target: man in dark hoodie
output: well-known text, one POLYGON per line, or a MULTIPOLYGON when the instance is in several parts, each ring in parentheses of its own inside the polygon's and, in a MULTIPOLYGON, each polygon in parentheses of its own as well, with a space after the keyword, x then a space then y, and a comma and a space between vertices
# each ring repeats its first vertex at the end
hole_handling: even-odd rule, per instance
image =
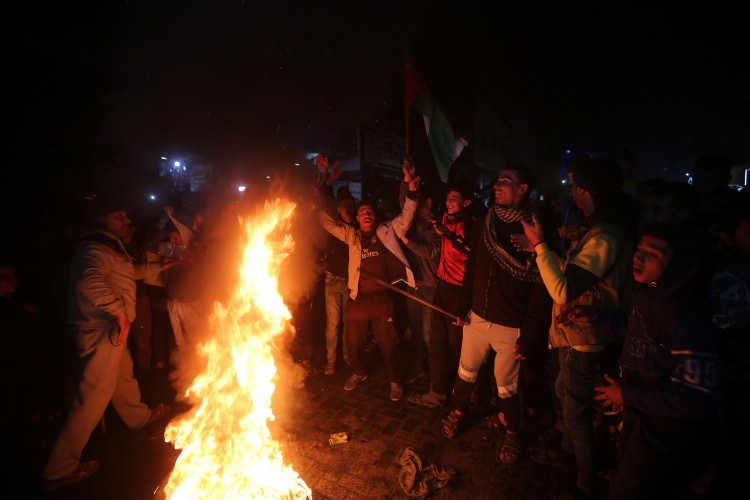
POLYGON ((610 489, 610 499, 681 497, 688 493, 687 482, 713 458, 707 451, 715 435, 717 411, 719 403, 717 358, 719 334, 704 301, 696 291, 700 286, 706 255, 705 235, 685 224, 653 224, 643 229, 633 258, 634 302, 627 324, 627 331, 620 360, 621 378, 606 377, 609 385, 598 386, 596 399, 615 409, 622 408, 622 430, 619 441, 617 470, 610 489))

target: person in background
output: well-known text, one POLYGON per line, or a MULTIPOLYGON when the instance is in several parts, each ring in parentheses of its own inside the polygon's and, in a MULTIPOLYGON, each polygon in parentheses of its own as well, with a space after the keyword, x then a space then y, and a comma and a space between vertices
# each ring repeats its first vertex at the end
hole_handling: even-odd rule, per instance
POLYGON ((634 169, 635 163, 635 156, 632 150, 626 147, 622 147, 614 151, 610 156, 621 168, 623 176, 623 192, 634 198, 639 182, 635 175, 634 169))
POLYGON ((142 402, 140 389, 133 375, 133 362, 126 343, 136 312, 136 280, 170 267, 177 261, 165 261, 149 267, 133 266, 133 259, 126 250, 123 240, 129 236, 132 222, 127 214, 127 203, 116 198, 99 195, 93 202, 93 220, 96 227, 83 234, 72 255, 68 304, 68 327, 75 339, 82 372, 77 395, 69 410, 42 472, 42 487, 49 491, 86 479, 98 469, 98 461, 81 461, 82 453, 94 429, 110 403, 129 429, 138 430, 167 416, 170 408, 162 404, 152 409, 142 402))
MULTIPOLYGON (((152 367, 152 330, 153 321, 150 297, 147 286, 144 280, 136 280, 136 315, 132 325, 129 345, 134 359, 136 378, 143 381, 149 373, 152 367)), ((147 262, 145 247, 142 240, 137 234, 136 224, 131 224, 128 229, 129 234, 123 240, 127 251, 133 258, 135 263, 143 265, 147 262)))
MULTIPOLYGON (((342 339, 342 357, 348 364, 348 353, 344 340, 345 336, 343 332, 345 310, 349 293, 347 285, 348 279, 348 246, 342 241, 329 234, 324 252, 323 263, 325 271, 324 287, 326 323, 325 329, 326 349, 326 364, 324 370, 325 376, 331 376, 335 374, 338 355, 339 335, 342 339)), ((336 161, 327 177, 319 183, 321 197, 327 201, 326 205, 329 213, 343 223, 354 228, 355 218, 356 202, 347 189, 341 188, 335 199, 332 194, 331 184, 340 177, 341 172, 336 161)), ((328 173, 328 157, 319 154, 316 158, 316 163, 321 172, 328 173)))
MULTIPOLYGON (((713 321, 720 329, 719 369, 722 391, 720 413, 722 433, 719 450, 726 450, 735 444, 737 438, 746 432, 747 416, 750 412, 750 400, 747 396, 750 392, 750 189, 746 186, 740 193, 737 202, 721 222, 718 231, 718 237, 721 243, 717 255, 714 256, 709 291, 713 321)), ((692 487, 698 491, 706 490, 717 498, 729 497, 744 485, 745 465, 731 454, 718 452, 714 472, 710 470, 702 484, 692 481, 692 487)))
MULTIPOLYGON (((576 495, 596 496, 596 456, 594 426, 594 388, 600 371, 614 369, 620 345, 614 332, 578 317, 578 309, 614 311, 628 310, 626 293, 633 245, 629 197, 622 190, 622 170, 612 158, 590 158, 576 165, 570 185, 572 199, 586 217, 582 225, 588 229, 571 246, 564 261, 547 243, 543 228, 536 216, 522 222, 526 239, 536 253, 536 260, 543 281, 553 301, 549 340, 551 347, 557 349, 559 370, 555 383, 555 394, 559 400, 560 416, 563 426, 562 451, 575 457, 576 471, 576 495)), ((531 455, 532 460, 549 463, 549 450, 542 449, 531 455)))
POLYGON ((732 161, 727 155, 719 153, 710 153, 702 156, 694 163, 692 174, 692 183, 697 194, 696 217, 696 222, 714 238, 717 238, 721 221, 728 216, 733 206, 738 203, 739 192, 728 186, 732 178, 732 161))
POLYGON ((688 494, 687 483, 713 459, 711 445, 717 435, 719 398, 718 357, 719 335, 716 327, 711 321, 704 290, 699 293, 700 278, 708 251, 705 234, 684 223, 653 224, 642 229, 633 259, 632 272, 635 283, 633 306, 627 322, 627 330, 620 360, 620 377, 605 376, 607 384, 596 386, 597 399, 607 407, 622 409, 622 428, 618 445, 618 463, 609 493, 610 499, 657 498, 683 498, 688 494))
MULTIPOLYGON (((465 272, 465 266, 470 252, 469 241, 475 218, 472 211, 473 194, 469 183, 454 183, 448 186, 445 202, 445 211, 439 222, 435 220, 435 230, 440 237, 440 246, 434 304, 441 309, 458 317, 461 308, 465 302, 462 289, 465 272)), ((445 405, 452 390, 459 363, 463 333, 463 325, 439 311, 432 311, 431 326, 428 347, 428 355, 430 370, 430 388, 426 394, 410 394, 407 401, 430 408, 437 408, 445 405)))
MULTIPOLYGON (((407 250, 406 255, 414 272, 416 289, 408 291, 414 296, 429 304, 433 304, 437 284, 436 277, 441 243, 441 239, 434 226, 433 195, 422 185, 417 196, 418 203, 414 220, 411 227, 407 233, 399 236, 407 250)), ((406 313, 410 337, 407 341, 403 352, 406 358, 405 369, 406 385, 414 382, 424 374, 428 365, 428 348, 430 341, 432 313, 434 309, 415 300, 409 299, 406 303, 406 313)), ((406 157, 403 166, 408 175, 401 184, 399 196, 399 200, 402 205, 407 195, 410 182, 416 177, 414 164, 406 157)))
POLYGON ((6 249, 0 253, 0 330, 3 336, 3 348, 0 357, 0 389, 3 398, 0 404, 0 441, 8 458, 4 463, 2 478, 8 483, 15 482, 21 484, 33 482, 38 474, 40 445, 44 440, 51 422, 57 421, 65 407, 65 388, 60 375, 65 369, 60 350, 56 344, 45 340, 55 324, 51 314, 41 306, 37 298, 38 292, 33 285, 27 285, 24 259, 13 250, 6 249))
POLYGON ((164 211, 168 218, 167 229, 168 238, 166 255, 180 259, 180 265, 174 267, 165 273, 166 282, 167 306, 177 352, 186 349, 197 340, 197 330, 201 329, 206 319, 205 303, 201 300, 205 286, 206 272, 202 267, 205 250, 203 243, 198 239, 202 216, 195 216, 184 222, 177 217, 173 206, 165 206, 164 211))
POLYGON ((591 155, 588 153, 582 153, 573 156, 566 161, 566 173, 565 184, 569 187, 565 191, 560 204, 560 220, 557 229, 559 238, 555 240, 557 244, 554 249, 558 254, 564 257, 568 250, 586 229, 584 222, 584 216, 580 209, 575 203, 571 195, 571 191, 570 187, 573 182, 573 177, 576 167, 590 159, 591 155))

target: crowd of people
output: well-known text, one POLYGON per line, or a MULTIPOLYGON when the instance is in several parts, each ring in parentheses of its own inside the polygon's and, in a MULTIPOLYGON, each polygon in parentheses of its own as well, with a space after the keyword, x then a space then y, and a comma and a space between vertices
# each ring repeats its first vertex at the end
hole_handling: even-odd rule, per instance
MULTIPOLYGON (((539 187, 534 170, 521 162, 501 165, 489 199, 477 197, 470 179, 457 177, 438 187, 423 183, 414 164, 406 157, 392 210, 385 214, 383 200, 356 199, 340 181, 339 163, 319 154, 315 179, 296 189, 288 177, 275 179, 268 191, 251 193, 254 204, 272 195, 296 199, 295 249, 286 266, 290 279, 281 289, 292 313, 295 337, 288 350, 307 373, 347 373, 341 396, 367 383, 373 351, 379 354, 390 388, 388 400, 432 408, 446 440, 464 431, 479 400, 486 398, 496 411, 480 422, 504 434, 497 458, 508 465, 527 458, 551 466, 572 461, 576 471, 574 497, 588 498, 672 497, 686 491, 702 494, 729 492, 742 474, 723 449, 741 429, 748 393, 748 332, 750 328, 750 191, 729 188, 731 163, 725 155, 709 154, 695 162, 691 184, 655 178, 635 182, 627 177, 633 158, 623 149, 605 157, 583 155, 569 159, 565 190, 544 194, 544 203, 536 202, 539 187), (617 456, 604 492, 601 488, 603 428, 617 456), (532 435, 526 422, 532 414, 549 422, 545 431, 532 435), (430 380, 427 393, 410 393, 411 384, 424 376, 430 380)), ((25 436, 46 424, 56 432, 42 464, 35 463, 43 488, 54 489, 86 479, 98 467, 97 461, 81 462, 82 450, 110 404, 130 429, 139 429, 169 415, 170 400, 148 407, 140 388, 154 371, 168 371, 176 400, 183 398, 195 369, 186 367, 205 331, 211 303, 225 293, 218 266, 230 263, 226 247, 240 204, 182 210, 169 205, 155 218, 135 220, 122 200, 101 192, 88 206, 88 229, 76 233, 64 258, 59 313, 40 311, 20 285, 21 261, 4 255, 0 267, 3 329, 12 345, 2 363, 7 395, 2 427, 23 429, 12 437, 18 452, 28 446, 25 436), (35 334, 50 341, 37 363, 14 355, 30 348, 35 334)))

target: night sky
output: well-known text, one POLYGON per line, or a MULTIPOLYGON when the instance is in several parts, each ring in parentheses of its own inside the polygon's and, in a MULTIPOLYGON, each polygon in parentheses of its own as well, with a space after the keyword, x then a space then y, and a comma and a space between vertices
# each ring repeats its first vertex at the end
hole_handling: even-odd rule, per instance
MULTIPOLYGON (((251 164, 268 166, 289 161, 310 146, 337 141, 356 123, 374 124, 403 133, 403 58, 407 49, 456 127, 470 128, 466 111, 473 101, 474 75, 480 72, 498 92, 511 87, 516 98, 529 110, 530 131, 551 145, 551 154, 575 144, 595 151, 624 146, 634 151, 638 176, 670 175, 687 168, 705 151, 727 152, 738 165, 750 161, 750 56, 744 15, 737 9, 711 3, 712 12, 649 6, 648 11, 571 11, 564 7, 505 7, 496 2, 384 1, 374 2, 120 1, 89 5, 61 2, 17 6, 6 15, 13 34, 9 50, 11 90, 7 96, 13 119, 15 174, 21 179, 73 185, 103 166, 152 172, 160 154, 197 153, 220 168, 251 164)), ((550 154, 550 164, 560 159, 550 154)))

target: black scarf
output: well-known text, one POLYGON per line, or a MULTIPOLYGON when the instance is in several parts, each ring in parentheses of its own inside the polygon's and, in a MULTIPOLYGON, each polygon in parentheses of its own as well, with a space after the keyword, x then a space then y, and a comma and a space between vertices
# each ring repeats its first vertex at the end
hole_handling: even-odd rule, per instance
POLYGON ((526 262, 519 262, 499 244, 495 227, 499 223, 508 223, 519 222, 522 218, 524 212, 520 209, 505 207, 495 205, 494 210, 488 211, 485 221, 485 225, 483 233, 483 237, 485 245, 492 259, 504 270, 509 273, 515 278, 522 281, 534 283, 541 283, 541 276, 535 262, 535 254, 531 253, 527 254, 526 262))

